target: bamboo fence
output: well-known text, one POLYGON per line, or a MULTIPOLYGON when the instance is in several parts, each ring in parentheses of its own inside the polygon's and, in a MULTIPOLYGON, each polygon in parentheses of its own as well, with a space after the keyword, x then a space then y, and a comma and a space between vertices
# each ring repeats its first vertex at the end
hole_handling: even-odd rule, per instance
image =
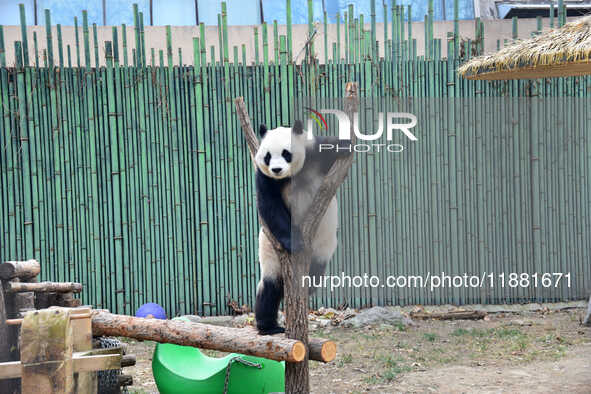
MULTIPOLYGON (((406 148, 401 154, 359 154, 340 194, 340 246, 328 270, 331 274, 408 275, 448 274, 570 273, 570 287, 565 277, 558 287, 500 285, 471 288, 357 287, 318 291, 313 305, 358 307, 372 304, 497 303, 556 301, 585 298, 591 285, 591 193, 590 88, 589 76, 525 81, 467 81, 457 76, 458 65, 481 53, 485 36, 482 21, 475 20, 476 40, 462 40, 459 35, 456 0, 454 29, 445 41, 433 38, 433 4, 430 0, 424 32, 413 32, 406 21, 410 6, 377 9, 372 0, 371 30, 364 31, 364 17, 350 7, 340 20, 337 41, 326 46, 328 63, 315 63, 311 45, 301 65, 293 61, 301 48, 293 48, 289 16, 286 35, 278 35, 276 25, 254 28, 255 63, 246 65, 245 46, 228 48, 225 2, 219 18, 219 46, 206 48, 204 25, 193 41, 193 66, 173 63, 173 44, 168 26, 166 53, 145 47, 143 17, 134 6, 135 36, 127 38, 124 27, 113 27, 113 40, 97 43, 96 25, 89 26, 86 12, 82 11, 82 35, 76 30, 76 46, 62 45, 61 26, 53 37, 49 10, 45 14, 47 44, 57 40, 59 51, 38 53, 38 37, 27 43, 24 10, 21 6, 22 41, 6 48, 0 25, 0 261, 35 258, 42 262, 42 278, 57 281, 75 281, 84 283, 83 302, 118 313, 131 313, 144 302, 159 302, 170 313, 227 314, 229 300, 253 306, 258 276, 257 239, 258 229, 252 168, 231 99, 243 95, 254 124, 265 123, 271 127, 292 123, 298 98, 306 97, 321 109, 341 98, 346 81, 358 81, 368 111, 360 117, 365 130, 372 130, 378 111, 398 106, 418 114, 417 142, 400 141, 406 148), (384 30, 385 56, 379 58, 374 13, 383 11, 387 26, 384 30), (16 67, 6 67, 4 50, 15 50, 16 67), (418 54, 414 34, 425 34, 425 53, 418 54), (97 68, 99 51, 105 51, 107 66, 97 68), (442 45, 447 45, 448 58, 441 58, 442 45), (270 39, 278 50, 269 53, 270 39), (129 59, 126 48, 135 48, 129 59)), ((514 20, 513 37, 517 36, 518 20, 514 20)), ((315 28, 310 14, 310 35, 315 28)))

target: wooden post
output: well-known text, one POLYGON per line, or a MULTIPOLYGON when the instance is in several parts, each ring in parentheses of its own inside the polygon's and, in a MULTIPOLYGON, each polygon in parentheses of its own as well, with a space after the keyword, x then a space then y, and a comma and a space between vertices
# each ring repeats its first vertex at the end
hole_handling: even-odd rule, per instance
MULTIPOLYGON (((346 158, 337 160, 327 174, 302 222, 302 235, 306 246, 302 252, 292 255, 283 250, 279 243, 268 230, 266 224, 261 220, 265 233, 273 245, 281 262, 285 297, 284 301, 286 318, 286 337, 308 343, 308 290, 301 285, 301 277, 308 274, 311 261, 309 247, 311 239, 316 233, 318 226, 339 186, 344 182, 355 156, 351 155, 346 158)), ((309 351, 305 359, 299 363, 287 362, 285 379, 286 387, 286 393, 309 393, 309 367, 308 363, 309 351)), ((254 133, 251 122, 242 97, 237 97, 235 103, 238 117, 252 157, 254 157, 258 148, 258 141, 254 133)), ((358 109, 358 91, 356 83, 349 82, 346 86, 345 111, 351 120, 351 129, 352 143, 354 143, 353 114, 358 109)))
MULTIPOLYGON (((70 317, 79 316, 79 317, 84 316, 83 318, 77 319, 71 319, 70 323, 72 328, 73 336, 72 346, 74 352, 92 351, 92 338, 93 336, 90 312, 90 308, 77 308, 71 310, 70 317)), ((90 388, 91 392, 96 392, 98 385, 97 376, 95 372, 78 372, 74 374, 74 391, 77 393, 83 393, 90 388)))
MULTIPOLYGON (((5 362, 12 361, 15 359, 14 354, 13 347, 16 348, 16 338, 14 334, 17 328, 8 326, 6 322, 8 317, 5 302, 4 290, 2 285, 0 282, 0 363, 5 362)), ((11 394, 20 392, 20 383, 18 379, 12 379, 8 380, 4 380, 0 381, 2 391, 11 394)))
POLYGON ((21 328, 21 353, 22 375, 21 385, 23 394, 37 394, 42 393, 51 394, 74 393, 72 355, 73 351, 72 328, 70 323, 69 312, 63 309, 48 309, 29 313, 24 318, 21 328))

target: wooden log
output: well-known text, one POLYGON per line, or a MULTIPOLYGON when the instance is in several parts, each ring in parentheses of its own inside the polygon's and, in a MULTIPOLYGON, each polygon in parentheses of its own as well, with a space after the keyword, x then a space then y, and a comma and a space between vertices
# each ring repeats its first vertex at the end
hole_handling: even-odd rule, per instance
POLYGON ((58 293, 56 296, 56 304, 57 306, 66 307, 73 307, 71 308, 79 307, 81 304, 81 300, 79 299, 74 298, 73 293, 58 293))
MULTIPOLYGON (((308 345, 308 358, 311 360, 318 361, 326 363, 333 361, 336 357, 336 353, 337 347, 335 342, 333 341, 321 338, 309 338, 308 345)), ((244 335, 258 335, 257 330, 253 327, 248 326, 240 329, 244 331, 244 335)), ((285 334, 277 334, 273 336, 287 338, 285 334)))
POLYGON ((450 311, 448 312, 433 313, 425 312, 411 312, 410 315, 412 318, 419 319, 425 319, 448 320, 478 320, 483 318, 488 314, 483 311, 450 311))
POLYGON ((35 309, 35 294, 32 292, 22 292, 14 295, 14 304, 15 302, 14 308, 20 316, 21 310, 26 310, 35 309))
POLYGON ((332 341, 318 338, 310 338, 308 342, 308 347, 309 359, 312 360, 321 361, 327 363, 333 361, 336 357, 337 350, 336 343, 332 341))
POLYGON ((118 385, 121 386, 129 386, 133 385, 133 379, 131 375, 119 375, 118 377, 117 375, 118 385))
POLYGON ((33 259, 25 261, 8 261, 0 264, 0 278, 5 280, 9 280, 15 278, 19 278, 25 280, 32 278, 36 276, 40 273, 40 265, 38 261, 33 259))
POLYGON ((306 357, 306 346, 300 341, 278 336, 269 336, 253 335, 244 329, 224 327, 173 320, 148 319, 112 314, 105 311, 93 311, 92 322, 93 336, 120 336, 143 340, 149 340, 164 343, 169 343, 227 352, 234 352, 281 361, 300 362, 306 357))
POLYGON ((13 282, 9 282, 7 288, 7 292, 18 293, 23 292, 50 293, 54 292, 57 293, 71 293, 73 292, 78 293, 82 291, 82 286, 80 283, 72 282, 45 282, 33 283, 13 282))
MULTIPOLYGON (((70 319, 72 320, 83 319, 87 319, 91 317, 91 313, 81 313, 79 314, 74 314, 70 315, 70 319)), ((7 319, 6 322, 7 325, 17 326, 22 324, 24 319, 25 318, 18 318, 14 319, 7 319)))
POLYGON ((39 310, 48 308, 50 305, 50 295, 47 293, 36 293, 35 298, 35 308, 39 310))
POLYGON ((124 355, 121 360, 121 367, 127 367, 136 365, 136 356, 132 354, 128 355, 124 355))

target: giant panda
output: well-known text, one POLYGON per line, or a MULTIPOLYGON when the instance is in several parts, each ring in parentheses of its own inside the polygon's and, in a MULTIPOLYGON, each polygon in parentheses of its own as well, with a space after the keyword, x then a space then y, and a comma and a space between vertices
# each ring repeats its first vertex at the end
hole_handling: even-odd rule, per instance
MULTIPOLYGON (((311 203, 326 174, 337 158, 352 154, 349 140, 340 141, 335 137, 315 136, 304 132, 302 121, 296 121, 292 127, 280 127, 270 130, 264 125, 260 125, 259 132, 261 138, 260 145, 255 157, 256 169, 256 188, 258 212, 272 234, 288 253, 298 252, 304 246, 299 226, 300 222, 311 203), (332 149, 321 151, 321 145, 332 149)), ((270 241, 261 227, 259 234, 259 258, 261 278, 257 288, 255 311, 257 327, 260 334, 270 335, 284 332, 284 328, 278 325, 277 318, 280 302, 283 297, 283 283, 279 258, 270 241)), ((333 197, 311 243, 312 260, 309 274, 311 278, 322 275, 337 246, 337 234, 338 215, 336 198, 333 197)))

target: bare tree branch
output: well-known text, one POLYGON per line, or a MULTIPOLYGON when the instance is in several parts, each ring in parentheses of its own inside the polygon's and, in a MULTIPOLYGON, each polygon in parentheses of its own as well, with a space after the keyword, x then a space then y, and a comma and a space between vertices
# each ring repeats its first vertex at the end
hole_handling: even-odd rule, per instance
MULTIPOLYGON (((345 180, 353 161, 353 154, 346 158, 337 160, 326 175, 307 212, 302 223, 302 232, 305 244, 304 250, 293 255, 286 252, 268 229, 266 223, 259 217, 266 235, 273 245, 281 263, 284 284, 286 323, 286 334, 288 338, 297 339, 308 345, 308 289, 303 287, 300 283, 302 276, 309 274, 311 260, 310 241, 316 233, 318 226, 338 188, 345 180)), ((308 362, 309 352, 307 352, 305 360, 299 363, 286 363, 286 393, 309 393, 309 369, 308 362)), ((254 160, 259 144, 253 129, 242 97, 237 97, 235 101, 236 110, 247 142, 252 160, 256 167, 254 160)), ((346 86, 345 110, 351 120, 358 107, 357 84, 350 82, 346 86)), ((352 143, 354 143, 354 137, 353 122, 351 121, 351 129, 352 143)))

